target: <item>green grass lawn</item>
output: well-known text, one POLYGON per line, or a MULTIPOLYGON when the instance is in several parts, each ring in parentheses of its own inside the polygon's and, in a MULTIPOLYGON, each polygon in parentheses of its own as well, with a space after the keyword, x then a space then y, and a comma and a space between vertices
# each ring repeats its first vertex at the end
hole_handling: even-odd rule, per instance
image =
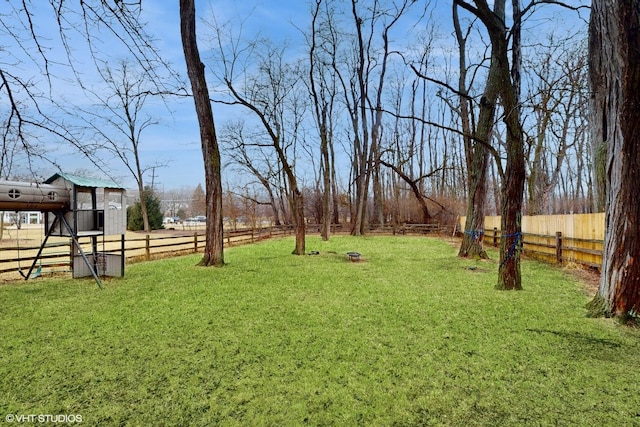
POLYGON ((292 256, 293 239, 275 240, 225 250, 226 266, 220 269, 197 267, 198 255, 130 265, 123 279, 107 280, 101 292, 92 280, 42 279, 0 287, 0 424, 7 414, 81 414, 84 425, 179 426, 236 425, 240 426, 355 425, 440 425, 463 426, 552 425, 605 426, 640 425, 640 333, 607 320, 586 318, 585 303, 590 299, 581 283, 556 268, 529 261, 523 262, 523 292, 502 292, 494 289, 497 277, 497 253, 491 252, 492 262, 456 259, 456 248, 448 242, 419 237, 336 237, 327 242, 309 236, 306 248, 321 252, 315 256, 292 256), (349 262, 346 251, 362 252, 362 262, 349 262))

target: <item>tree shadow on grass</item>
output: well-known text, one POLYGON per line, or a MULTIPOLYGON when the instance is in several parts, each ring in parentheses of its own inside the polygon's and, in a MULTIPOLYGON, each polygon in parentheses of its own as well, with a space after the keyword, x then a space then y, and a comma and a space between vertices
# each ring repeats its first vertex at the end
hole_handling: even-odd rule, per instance
POLYGON ((617 358, 621 357, 621 349, 626 346, 619 342, 611 339, 601 338, 575 331, 562 331, 531 328, 527 328, 526 331, 535 333, 554 336, 562 339, 561 344, 571 353, 571 357, 584 357, 605 359, 617 358))

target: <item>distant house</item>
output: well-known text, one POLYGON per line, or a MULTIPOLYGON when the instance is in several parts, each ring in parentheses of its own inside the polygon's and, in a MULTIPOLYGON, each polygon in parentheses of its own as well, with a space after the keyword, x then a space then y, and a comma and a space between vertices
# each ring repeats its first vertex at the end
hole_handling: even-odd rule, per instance
POLYGON ((3 211, 3 223, 7 226, 16 224, 18 220, 21 225, 31 224, 32 225, 43 224, 44 216, 42 212, 38 211, 25 211, 21 212, 9 211, 3 211))

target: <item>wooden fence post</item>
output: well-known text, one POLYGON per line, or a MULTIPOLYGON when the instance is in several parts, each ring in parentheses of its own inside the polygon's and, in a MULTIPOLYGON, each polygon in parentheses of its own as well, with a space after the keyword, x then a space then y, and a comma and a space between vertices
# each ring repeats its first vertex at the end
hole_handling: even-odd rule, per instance
POLYGON ((558 231, 557 233, 556 231, 556 260, 558 264, 562 265, 563 260, 562 251, 562 232, 558 231))
POLYGON ((498 240, 497 235, 498 237, 497 227, 494 227, 493 230, 493 246, 496 247, 498 246, 498 240))
POLYGON ((147 261, 149 261, 151 259, 150 252, 150 236, 151 235, 147 234, 145 240, 145 256, 147 261))
POLYGON ((198 251, 198 236, 197 232, 194 232, 194 241, 193 239, 194 245, 194 253, 197 253, 198 251))

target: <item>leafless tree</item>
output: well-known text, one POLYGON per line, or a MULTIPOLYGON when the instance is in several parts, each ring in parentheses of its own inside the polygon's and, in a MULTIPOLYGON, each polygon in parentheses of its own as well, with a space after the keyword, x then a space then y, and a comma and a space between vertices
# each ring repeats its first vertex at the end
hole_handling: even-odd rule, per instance
POLYGON ((283 176, 295 230, 296 241, 293 255, 305 255, 306 233, 304 203, 304 196, 296 172, 297 151, 302 141, 302 124, 308 99, 301 85, 302 74, 296 61, 288 62, 285 56, 287 46, 274 47, 269 41, 257 40, 241 46, 237 40, 225 33, 225 28, 214 23, 212 27, 216 38, 216 57, 212 60, 217 64, 214 71, 226 90, 227 99, 218 101, 223 103, 233 105, 249 112, 261 130, 261 136, 253 143, 265 148, 270 147, 278 161, 280 170, 283 176))
POLYGON ((341 92, 348 115, 352 140, 352 150, 351 154, 352 168, 351 174, 354 185, 354 207, 351 218, 352 235, 364 234, 367 227, 367 206, 369 202, 369 189, 373 183, 373 207, 372 222, 377 223, 383 221, 382 208, 382 193, 380 185, 380 165, 378 161, 380 154, 380 144, 382 136, 384 111, 383 103, 387 69, 392 53, 390 36, 393 28, 414 3, 410 1, 395 1, 385 4, 377 0, 367 5, 351 0, 351 18, 355 32, 349 40, 342 39, 347 51, 336 57, 332 64, 335 73, 339 80, 341 92))
MULTIPOLYGON (((510 33, 506 25, 505 0, 496 0, 492 9, 485 0, 474 0, 474 4, 460 0, 456 0, 456 4, 470 12, 480 20, 487 30, 491 43, 492 64, 495 68, 490 72, 491 80, 487 82, 487 87, 494 87, 502 105, 503 111, 502 120, 506 128, 506 162, 502 190, 501 229, 503 234, 501 239, 499 272, 497 289, 521 289, 520 253, 522 244, 520 219, 522 214, 522 210, 525 174, 524 142, 520 115, 519 94, 519 71, 512 72, 509 56, 509 39, 519 40, 519 36, 510 33)), ((519 50, 519 46, 512 46, 514 52, 519 50)), ((522 17, 515 16, 514 23, 522 17)), ((519 28, 519 23, 515 23, 513 28, 519 28)), ((486 102, 492 102, 489 97, 486 102)))
MULTIPOLYGON (((147 113, 150 102, 160 98, 160 94, 154 94, 155 85, 149 84, 147 75, 137 70, 135 65, 124 59, 119 62, 117 69, 106 64, 98 71, 105 85, 86 89, 96 100, 95 106, 89 108, 83 107, 78 110, 82 112, 79 118, 93 134, 92 140, 99 141, 99 147, 96 152, 106 151, 117 158, 127 169, 136 182, 139 194, 143 194, 146 188, 144 175, 148 170, 167 165, 158 162, 148 165, 144 164, 141 153, 141 145, 144 139, 143 134, 148 128, 158 125, 159 121, 147 113)), ((150 231, 146 197, 140 197, 140 207, 145 231, 150 231)))
MULTIPOLYGON (((35 177, 34 161, 38 159, 59 168, 54 159, 47 155, 34 141, 40 138, 60 144, 68 144, 107 174, 105 167, 94 155, 96 145, 92 145, 84 136, 83 129, 74 125, 76 110, 69 107, 70 100, 64 98, 64 87, 80 93, 89 85, 85 80, 86 68, 94 65, 97 70, 115 49, 128 53, 134 63, 140 66, 150 82, 157 82, 157 90, 165 79, 160 79, 158 73, 167 72, 176 77, 154 47, 153 39, 144 31, 145 23, 141 21, 141 1, 128 1, 90 0, 79 2, 52 0, 48 2, 6 2, 0 18, 4 36, 2 50, 10 53, 0 60, 0 90, 8 105, 8 111, 2 122, 2 133, 18 141, 25 160, 25 168, 35 177), (53 33, 38 26, 36 22, 45 20, 53 24, 53 33), (106 43, 111 43, 109 50, 104 48, 106 43), (34 73, 24 72, 33 69, 34 73)), ((6 143, 8 138, 3 138, 2 143, 6 143)))
POLYGON ((264 191, 268 201, 256 203, 270 205, 273 217, 273 223, 277 226, 283 225, 284 219, 278 200, 282 199, 279 189, 283 187, 280 182, 281 172, 277 166, 279 161, 273 158, 272 153, 266 152, 268 147, 262 147, 261 144, 256 144, 256 138, 251 133, 247 134, 246 123, 242 120, 226 123, 222 130, 221 140, 226 153, 234 164, 238 166, 241 172, 247 172, 255 178, 264 191))
POLYGON ((490 151, 487 147, 491 140, 494 124, 498 91, 496 75, 497 69, 496 58, 491 54, 488 73, 484 91, 478 105, 478 120, 476 124, 474 111, 475 107, 469 94, 468 86, 472 83, 467 81, 468 70, 467 59, 467 41, 472 25, 463 31, 458 14, 458 5, 453 3, 453 19, 456 38, 459 50, 458 113, 460 118, 464 144, 467 175, 467 198, 466 221, 464 232, 458 256, 488 258, 487 254, 483 247, 484 227, 484 222, 487 194, 487 175, 490 151))
MULTIPOLYGON (((556 190, 561 175, 569 176, 570 154, 577 144, 586 142, 584 138, 580 138, 584 125, 581 112, 584 108, 587 88, 587 58, 584 49, 572 47, 565 39, 556 43, 551 37, 548 44, 538 56, 529 60, 526 67, 531 71, 529 89, 524 108, 531 109, 534 122, 531 130, 527 131, 526 143, 529 175, 527 179, 528 211, 530 215, 553 213, 552 196, 556 190)), ((585 167, 580 167, 575 173, 578 179, 577 186, 582 187, 582 178, 591 172, 585 167)), ((576 162, 584 160, 580 158, 576 162)))
POLYGON ((182 43, 197 116, 200 129, 200 135, 205 171, 206 201, 206 244, 203 256, 199 264, 203 266, 224 266, 223 239, 222 193, 221 160, 210 99, 204 71, 204 65, 201 61, 197 45, 195 4, 194 0, 180 0, 180 16, 182 43))
POLYGON ((321 235, 323 240, 329 240, 332 219, 333 197, 335 186, 335 159, 333 138, 334 130, 333 119, 337 93, 337 83, 335 74, 331 72, 331 62, 335 56, 338 43, 335 39, 336 33, 331 30, 331 23, 332 15, 330 6, 328 1, 316 0, 312 13, 311 32, 309 39, 309 86, 311 97, 313 113, 320 141, 320 171, 322 182, 322 202, 321 235), (321 21, 321 10, 324 10, 325 21, 321 21))
MULTIPOLYGON (((502 235, 500 247, 500 262, 497 289, 522 289, 522 281, 520 267, 520 254, 522 246, 521 218, 523 203, 524 185, 526 176, 525 163, 524 136, 521 114, 522 107, 520 98, 521 84, 521 31, 523 17, 534 9, 540 3, 533 1, 521 9, 519 0, 512 0, 511 28, 506 27, 506 0, 495 0, 492 9, 485 0, 474 0, 473 4, 463 0, 455 0, 456 4, 465 9, 480 20, 488 33, 491 45, 492 68, 489 72, 487 87, 493 86, 502 108, 501 119, 504 125, 505 135, 505 164, 503 170, 500 157, 495 157, 498 170, 502 170, 501 212, 501 225, 502 235)), ((543 3, 552 3, 566 6, 559 2, 551 1, 543 3)))

